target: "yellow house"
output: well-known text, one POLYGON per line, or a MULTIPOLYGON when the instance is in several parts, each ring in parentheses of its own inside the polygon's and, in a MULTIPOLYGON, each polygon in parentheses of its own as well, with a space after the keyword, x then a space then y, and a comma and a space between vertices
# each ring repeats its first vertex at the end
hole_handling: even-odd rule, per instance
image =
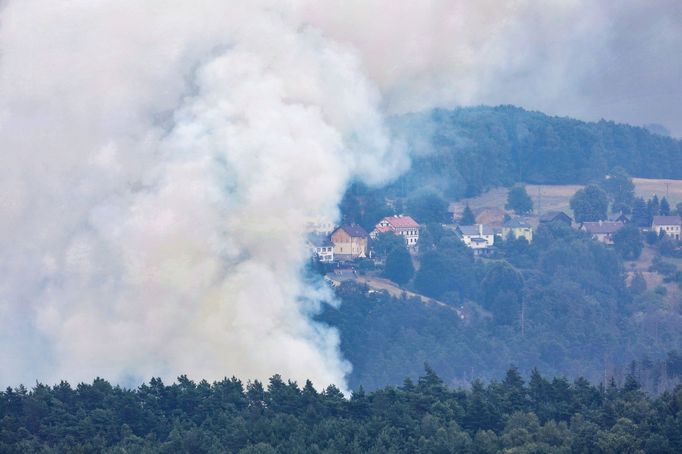
POLYGON ((336 229, 331 236, 331 241, 334 247, 333 252, 336 260, 351 260, 357 258, 363 258, 367 256, 368 246, 368 234, 363 228, 357 225, 345 225, 336 229))
POLYGON ((531 226, 527 223, 519 219, 511 219, 503 224, 502 231, 502 238, 506 239, 511 235, 517 239, 523 237, 530 243, 532 242, 533 234, 533 230, 531 226))

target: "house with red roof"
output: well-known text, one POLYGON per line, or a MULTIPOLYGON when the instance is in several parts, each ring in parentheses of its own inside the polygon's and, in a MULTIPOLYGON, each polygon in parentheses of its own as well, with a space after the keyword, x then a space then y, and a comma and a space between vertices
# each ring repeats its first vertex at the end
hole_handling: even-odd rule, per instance
POLYGON ((420 226, 412 217, 403 215, 386 216, 379 221, 370 235, 372 239, 376 239, 377 235, 381 233, 391 232, 404 238, 407 246, 412 247, 416 246, 419 239, 420 226))

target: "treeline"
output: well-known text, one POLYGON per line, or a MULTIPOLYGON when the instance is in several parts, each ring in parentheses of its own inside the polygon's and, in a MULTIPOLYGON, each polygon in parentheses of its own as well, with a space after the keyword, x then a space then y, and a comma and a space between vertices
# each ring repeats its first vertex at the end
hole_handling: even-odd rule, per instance
MULTIPOLYGON (((495 255, 485 260, 475 259, 471 250, 463 245, 451 230, 434 223, 423 229, 417 258, 420 266, 404 287, 435 299, 437 303, 422 303, 418 298, 396 298, 351 282, 341 285, 335 292, 342 302, 338 308, 328 307, 318 319, 339 329, 342 351, 354 367, 349 379, 352 386, 363 385, 371 389, 400 382, 404 376, 414 376, 419 373, 413 366, 427 361, 450 383, 467 382, 477 377, 492 378, 500 376, 510 363, 526 371, 536 366, 550 373, 572 377, 583 376, 595 382, 606 376, 624 377, 631 361, 646 357, 657 360, 668 351, 681 350, 682 315, 677 305, 668 303, 663 287, 649 288, 641 275, 626 280, 628 271, 618 250, 596 242, 583 232, 556 223, 539 227, 531 244, 523 239, 498 240, 495 255)), ((668 375, 653 375, 646 382, 647 390, 657 393, 674 385, 680 377, 670 370, 668 375)))
POLYGON ((546 379, 534 369, 527 385, 516 369, 509 369, 502 381, 486 384, 475 380, 469 389, 449 389, 430 367, 415 382, 407 378, 400 387, 385 387, 369 393, 359 389, 346 399, 333 385, 318 393, 308 381, 303 387, 274 375, 266 385, 255 380, 245 385, 235 377, 212 383, 204 381, 196 383, 183 376, 169 386, 156 379, 136 389, 124 389, 100 379, 73 387, 64 382, 52 387, 38 384, 31 391, 21 387, 0 393, 0 452, 217 453, 475 453, 516 452, 673 453, 682 451, 682 387, 653 399, 641 391, 636 380, 629 376, 621 387, 612 382, 596 388, 586 380, 546 379))
POLYGON ((422 113, 404 115, 393 119, 392 127, 396 135, 403 136, 415 155, 412 168, 389 188, 393 195, 404 196, 428 186, 450 198, 476 195, 488 188, 498 186, 509 186, 516 182, 544 184, 585 184, 600 179, 616 166, 621 166, 634 177, 655 178, 682 178, 682 141, 654 134, 643 128, 613 123, 608 121, 586 122, 568 118, 553 117, 511 106, 460 108, 452 110, 438 109, 422 113))

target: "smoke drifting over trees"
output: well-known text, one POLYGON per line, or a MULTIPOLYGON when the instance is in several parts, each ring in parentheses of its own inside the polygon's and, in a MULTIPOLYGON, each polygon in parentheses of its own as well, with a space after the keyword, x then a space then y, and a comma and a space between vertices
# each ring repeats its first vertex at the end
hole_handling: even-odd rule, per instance
MULTIPOLYGON (((573 96, 601 92, 600 59, 629 35, 620 34, 629 18, 648 17, 666 37, 656 54, 643 40, 634 50, 624 41, 633 62, 637 52, 655 61, 667 61, 668 71, 652 76, 643 70, 627 79, 639 87, 654 79, 660 89, 679 72, 680 59, 668 58, 666 52, 679 46, 679 15, 669 14, 672 2, 629 2, 608 23, 609 2, 587 9, 583 1, 566 1, 548 10, 536 1, 515 2, 514 7, 501 7, 498 2, 357 2, 253 1, 11 1, 0 3, 0 266, 0 384, 65 379, 76 381, 98 375, 125 383, 157 374, 168 378, 184 372, 210 379, 233 374, 264 379, 276 372, 293 379, 312 378, 317 385, 342 384, 350 365, 340 356, 336 332, 309 319, 330 296, 321 286, 300 279, 305 258, 303 226, 310 215, 335 215, 345 187, 353 178, 375 185, 392 179, 408 166, 408 154, 387 135, 383 122, 384 114, 454 103, 511 102, 641 122, 629 109, 603 108, 605 100, 573 96), (573 48, 568 61, 552 56, 573 48), (658 6, 669 8, 663 19, 658 6)), ((679 87, 671 86, 661 118, 650 114, 645 121, 661 123, 679 135, 679 87)))
POLYGON ((52 2, 9 3, 3 12, 2 123, 2 270, 0 339, 3 383, 67 377, 78 380, 97 375, 132 381, 151 375, 174 376, 183 371, 215 379, 231 372, 265 378, 275 370, 299 381, 310 375, 317 384, 342 383, 350 365, 340 357, 336 332, 310 321, 309 317, 329 295, 320 285, 305 284, 299 275, 307 257, 304 245, 305 221, 322 213, 333 217, 348 180, 360 177, 371 183, 383 181, 406 165, 398 147, 390 147, 377 106, 379 94, 361 72, 354 54, 289 15, 291 8, 215 1, 190 6, 185 2, 111 2, 56 5, 52 2))

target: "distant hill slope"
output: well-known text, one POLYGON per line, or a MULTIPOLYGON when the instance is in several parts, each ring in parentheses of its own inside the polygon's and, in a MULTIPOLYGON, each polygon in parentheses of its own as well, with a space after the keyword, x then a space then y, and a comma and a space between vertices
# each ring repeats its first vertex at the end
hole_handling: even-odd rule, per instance
POLYGON ((568 118, 554 117, 512 106, 460 108, 452 110, 440 109, 394 117, 390 123, 394 133, 405 140, 415 155, 411 169, 388 189, 394 195, 404 195, 412 190, 429 186, 441 191, 450 198, 476 195, 486 188, 509 185, 519 181, 544 184, 570 184, 585 183, 602 177, 615 166, 622 166, 633 176, 647 178, 671 178, 682 179, 682 141, 674 138, 653 134, 646 129, 607 121, 586 122, 568 118))

